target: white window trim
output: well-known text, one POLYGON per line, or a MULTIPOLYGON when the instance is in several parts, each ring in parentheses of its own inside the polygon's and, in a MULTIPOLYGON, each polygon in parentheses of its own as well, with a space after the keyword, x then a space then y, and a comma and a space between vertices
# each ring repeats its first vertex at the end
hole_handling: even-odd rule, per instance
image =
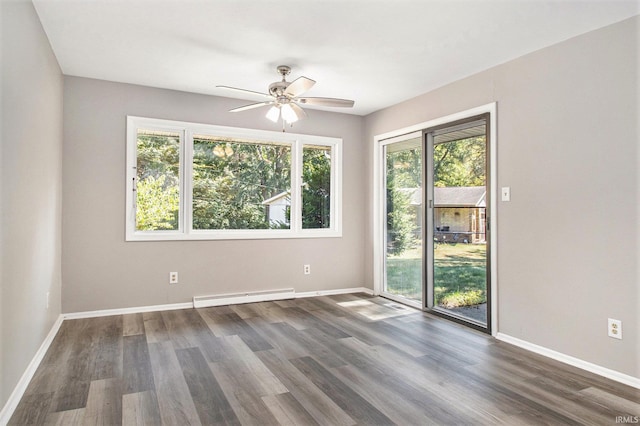
POLYGON ((253 239, 312 238, 342 237, 342 139, 330 137, 239 128, 133 116, 127 116, 126 155, 126 241, 214 240, 253 239), (291 202, 292 220, 289 229, 241 230, 192 230, 192 202, 193 134, 211 134, 219 136, 287 143, 291 145, 292 166, 291 175, 291 202), (178 230, 136 231, 135 226, 135 194, 134 187, 136 174, 137 134, 138 129, 169 131, 180 133, 181 137, 180 152, 180 205, 178 230), (321 229, 302 229, 301 205, 302 169, 302 148, 306 145, 330 146, 332 150, 331 161, 331 196, 330 227, 321 229))

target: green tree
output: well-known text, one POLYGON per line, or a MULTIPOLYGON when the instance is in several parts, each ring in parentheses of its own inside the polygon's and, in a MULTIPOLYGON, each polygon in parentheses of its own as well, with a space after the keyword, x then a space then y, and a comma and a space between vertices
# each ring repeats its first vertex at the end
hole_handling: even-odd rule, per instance
POLYGON ((414 208, 410 204, 412 191, 421 189, 422 183, 422 152, 420 148, 392 152, 387 154, 387 222, 388 252, 397 256, 412 246, 417 219, 414 208))
POLYGON ((136 221, 136 226, 138 230, 168 230, 177 229, 178 221, 179 199, 178 189, 177 185, 166 186, 166 175, 160 175, 157 179, 151 175, 138 182, 136 194, 137 198, 136 221))
POLYGON ((484 186, 486 181, 486 140, 485 136, 480 136, 454 141, 441 143, 434 146, 434 186, 441 187, 484 186))
POLYGON ((302 215, 303 229, 324 228, 330 227, 330 199, 331 177, 331 169, 330 148, 305 147, 303 154, 303 178, 304 184, 302 198, 302 215))
MULTIPOLYGON (((263 202, 271 197, 291 191, 291 146, 287 144, 271 143, 258 143, 218 137, 195 136, 193 142, 192 193, 193 229, 250 229, 289 228, 289 223, 272 223, 267 215, 267 209, 263 202)), ((180 161, 180 135, 164 132, 143 131, 138 134, 137 153, 137 175, 138 189, 137 228, 141 230, 178 229, 180 161)), ((302 207, 304 228, 325 228, 330 226, 331 149, 327 147, 305 146, 303 152, 303 178, 304 182, 302 207)))
POLYGON ((387 217, 388 245, 388 249, 389 253, 396 255, 403 253, 406 249, 410 248, 413 238, 413 231, 415 227, 415 216, 411 212, 410 197, 408 193, 400 191, 396 186, 387 187, 387 203, 388 213, 387 217))
MULTIPOLYGON (((266 216, 266 209, 262 202, 276 195, 290 190, 290 159, 291 151, 288 146, 274 144, 236 143, 220 138, 194 138, 193 197, 193 229, 264 229, 272 226, 266 216)), ((283 225, 272 225, 277 228, 283 225)))
POLYGON ((138 134, 137 143, 136 204, 136 229, 144 230, 178 229, 179 199, 179 161, 180 139, 178 134, 159 132, 142 132, 138 134))
POLYGON ((422 148, 413 148, 389 153, 387 154, 388 160, 392 161, 388 165, 392 170, 395 185, 399 188, 418 188, 422 187, 422 148))

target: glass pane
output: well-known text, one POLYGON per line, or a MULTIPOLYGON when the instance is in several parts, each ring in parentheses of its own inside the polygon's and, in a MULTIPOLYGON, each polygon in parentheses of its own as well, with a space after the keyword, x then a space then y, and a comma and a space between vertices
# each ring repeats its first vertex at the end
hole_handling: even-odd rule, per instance
POLYGON ((194 135, 193 144, 193 229, 199 230, 214 229, 290 229, 291 146, 287 144, 251 141, 204 135, 194 135))
POLYGON ((302 204, 302 229, 326 228, 330 228, 331 168, 331 147, 327 146, 317 146, 305 145, 303 148, 303 175, 302 204))
POLYGON ((487 312, 486 303, 487 295, 486 210, 486 140, 483 125, 476 129, 466 129, 467 134, 476 134, 476 136, 452 140, 451 133, 434 138, 434 229, 434 307, 482 324, 487 324, 487 312))
POLYGON ((386 245, 386 269, 385 291, 389 293, 417 301, 422 301, 423 265, 422 255, 423 251, 422 236, 422 148, 421 137, 388 145, 386 151, 386 214, 387 222, 386 245))
POLYGON ((179 212, 180 196, 179 192, 180 160, 180 133, 138 130, 137 137, 136 206, 136 230, 142 231, 165 230, 179 230, 179 212))

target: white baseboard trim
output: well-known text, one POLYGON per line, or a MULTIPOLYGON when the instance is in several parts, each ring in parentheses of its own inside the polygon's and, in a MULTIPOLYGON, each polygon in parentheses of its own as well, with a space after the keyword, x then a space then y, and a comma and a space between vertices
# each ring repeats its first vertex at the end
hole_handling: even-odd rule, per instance
POLYGON ((193 303, 189 302, 181 303, 158 305, 145 306, 139 307, 121 308, 102 310, 68 313, 62 314, 65 320, 90 318, 107 316, 128 314, 149 312, 173 310, 193 308, 193 303))
POLYGON ((193 307, 198 308, 219 306, 257 302, 291 299, 295 298, 295 291, 292 287, 286 289, 282 289, 262 291, 246 292, 223 294, 204 296, 197 296, 193 297, 193 307))
POLYGON ((23 396, 29 383, 33 377, 35 373, 51 344, 62 324, 64 320, 63 316, 59 315, 55 322, 31 361, 24 372, 0 413, 0 425, 6 425, 9 421, 23 396))
MULTIPOLYGON (((290 294, 289 292, 275 293, 268 291, 254 293, 239 298, 237 294, 223 295, 216 296, 216 300, 215 304, 209 306, 216 306, 278 300, 284 300, 294 298, 337 295, 339 294, 364 293, 369 295, 373 295, 373 290, 365 287, 350 288, 304 292, 295 292, 290 294)), ((138 313, 173 310, 194 308, 194 302, 181 303, 112 309, 69 313, 62 314, 64 320, 73 319, 80 319, 107 316, 138 313)), ((206 307, 198 302, 198 307, 206 307)))
POLYGON ((640 378, 632 376, 591 363, 529 342, 501 333, 497 333, 496 339, 544 356, 604 377, 629 386, 640 389, 640 378))
POLYGON ((325 290, 295 293, 295 298, 299 298, 319 296, 326 296, 344 294, 361 293, 365 293, 369 295, 373 295, 373 290, 365 287, 357 287, 351 288, 328 290, 325 290))

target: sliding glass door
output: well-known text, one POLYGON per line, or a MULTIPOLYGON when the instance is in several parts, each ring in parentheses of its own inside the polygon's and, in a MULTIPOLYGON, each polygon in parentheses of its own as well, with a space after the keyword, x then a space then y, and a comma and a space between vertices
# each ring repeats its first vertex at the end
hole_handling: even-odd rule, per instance
POLYGON ((491 326, 490 267, 491 253, 489 221, 490 216, 489 147, 489 113, 452 122, 394 138, 381 141, 383 190, 380 199, 383 208, 380 212, 382 219, 384 254, 382 286, 382 296, 432 312, 489 332, 491 326))
POLYGON ((384 152, 385 212, 385 244, 384 281, 383 292, 386 296, 417 307, 423 307, 423 273, 424 269, 423 242, 423 147, 421 131, 387 141, 383 147, 384 152))
POLYGON ((489 325, 489 235, 487 227, 488 219, 488 158, 487 117, 475 118, 464 122, 454 123, 425 131, 428 170, 427 191, 429 206, 427 214, 427 232, 429 244, 427 250, 427 307, 436 313, 446 315, 486 329, 489 325))

